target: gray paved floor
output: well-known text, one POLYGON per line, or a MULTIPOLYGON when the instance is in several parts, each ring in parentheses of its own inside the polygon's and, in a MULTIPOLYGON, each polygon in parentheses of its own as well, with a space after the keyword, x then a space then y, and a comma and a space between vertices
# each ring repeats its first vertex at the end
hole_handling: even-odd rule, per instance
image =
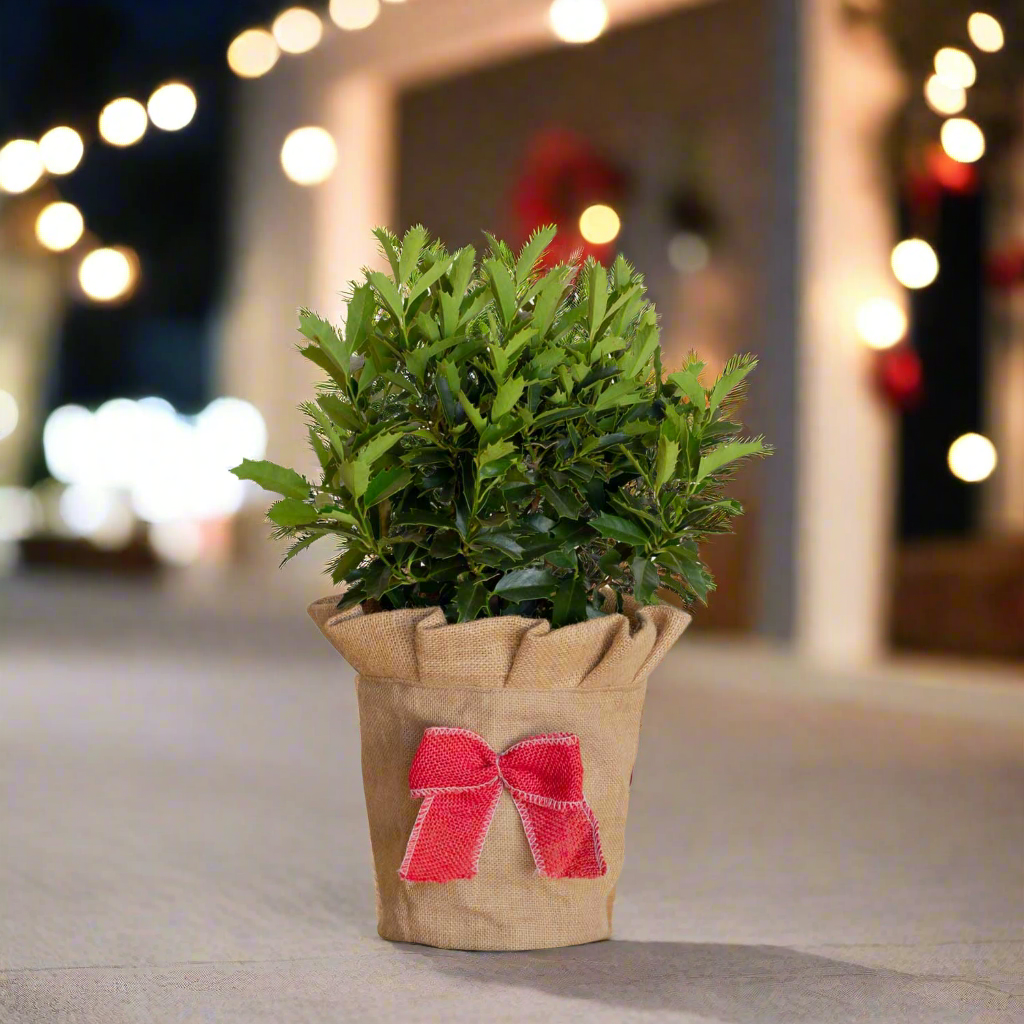
POLYGON ((653 683, 633 792, 627 863, 617 906, 617 940, 587 947, 522 954, 465 954, 387 944, 375 936, 351 672, 302 621, 194 625, 143 616, 147 601, 119 602, 116 621, 93 602, 63 598, 15 607, 7 590, 7 626, 0 638, 0 1023, 197 1022, 244 1024, 355 1021, 716 1021, 740 1024, 783 1022, 1024 1022, 1024 762, 1020 722, 996 716, 931 715, 925 689, 894 708, 812 696, 814 676, 796 689, 749 677, 758 663, 745 654, 684 641, 653 683), (30 625, 44 605, 66 623, 55 642, 30 625), (712 664, 721 681, 702 678, 712 664))

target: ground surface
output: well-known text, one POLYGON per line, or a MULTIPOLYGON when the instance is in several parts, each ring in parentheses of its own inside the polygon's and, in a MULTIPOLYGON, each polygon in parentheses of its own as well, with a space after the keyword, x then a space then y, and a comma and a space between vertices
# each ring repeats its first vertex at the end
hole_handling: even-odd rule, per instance
POLYGON ((216 1022, 222 1024, 297 1024, 348 1021, 716 1021, 730 1024, 1024 1022, 1024 771, 1020 703, 980 683, 968 700, 907 682, 893 683, 893 700, 852 700, 859 683, 848 678, 842 692, 785 662, 684 640, 652 682, 631 808, 627 861, 617 905, 615 941, 585 947, 520 954, 457 953, 386 943, 375 936, 369 854, 358 768, 358 738, 350 670, 305 623, 262 617, 174 619, 155 613, 150 596, 56 590, 23 592, 8 584, 0 595, 0 1017, 3 1024, 216 1022))

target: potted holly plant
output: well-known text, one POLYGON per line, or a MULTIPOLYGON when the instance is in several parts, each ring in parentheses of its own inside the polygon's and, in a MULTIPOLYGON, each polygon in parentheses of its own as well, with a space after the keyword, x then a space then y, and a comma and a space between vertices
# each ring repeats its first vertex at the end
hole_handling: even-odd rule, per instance
POLYGON ((625 820, 647 678, 691 620, 684 608, 704 601, 714 583, 698 552, 703 537, 728 531, 742 507, 722 491, 740 461, 769 451, 761 438, 744 439, 734 416, 755 358, 734 356, 712 384, 694 355, 677 372, 662 373, 656 310, 645 298, 643 279, 620 255, 609 268, 593 261, 546 265, 554 227, 536 231, 519 253, 488 235, 489 253, 479 264, 472 246, 450 253, 417 225, 400 240, 384 229, 375 232, 391 273, 370 270, 350 289, 343 327, 301 311, 302 354, 322 369, 325 381, 302 407, 319 470, 316 480, 270 462, 245 460, 234 473, 282 496, 267 512, 279 536, 292 540, 285 561, 322 539, 336 546, 327 571, 344 590, 314 603, 309 611, 326 637, 356 669, 364 783, 376 877, 379 933, 385 938, 467 949, 524 949, 581 943, 609 937, 615 885, 623 864, 625 820))

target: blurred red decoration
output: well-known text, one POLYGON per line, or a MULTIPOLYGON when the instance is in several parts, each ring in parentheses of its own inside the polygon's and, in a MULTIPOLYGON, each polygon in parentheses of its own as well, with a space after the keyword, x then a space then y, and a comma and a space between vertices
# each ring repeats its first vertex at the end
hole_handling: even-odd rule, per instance
POLYGON ((879 392, 891 407, 901 412, 906 412, 916 408, 924 397, 924 379, 922 363, 916 351, 912 346, 904 344, 876 354, 875 371, 875 383, 879 392))
POLYGON ((986 276, 989 284, 994 288, 1001 291, 1007 291, 1024 286, 1024 242, 990 256, 986 268, 986 276))
POLYGON ((626 177, 622 170, 596 151, 586 140, 564 129, 549 129, 539 134, 529 148, 523 172, 514 186, 513 201, 517 233, 522 243, 537 227, 552 223, 558 225, 558 236, 548 251, 546 263, 550 265, 569 260, 578 252, 607 263, 614 255, 616 244, 594 245, 583 240, 579 228, 580 214, 592 204, 603 203, 619 211, 626 191, 626 177))
POLYGON ((934 143, 927 149, 926 160, 927 168, 931 175, 945 190, 960 194, 972 193, 977 188, 978 176, 975 168, 972 164, 957 162, 947 155, 941 145, 934 143))

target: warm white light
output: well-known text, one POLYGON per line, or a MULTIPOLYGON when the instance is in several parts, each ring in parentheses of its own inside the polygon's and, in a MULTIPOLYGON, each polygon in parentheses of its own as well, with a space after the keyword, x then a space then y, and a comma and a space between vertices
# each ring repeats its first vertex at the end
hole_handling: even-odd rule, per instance
POLYGON ((968 433, 959 437, 950 445, 947 458, 949 468, 953 475, 964 482, 974 483, 982 481, 989 477, 996 467, 998 459, 995 447, 989 439, 977 433, 968 433))
POLYGON ((329 9, 329 16, 340 29, 352 31, 364 29, 373 23, 380 14, 380 0, 330 0, 329 9))
POLYGON ((931 284, 938 274, 939 266, 937 255, 931 245, 925 240, 918 238, 912 238, 901 241, 894 247, 891 257, 891 266, 898 281, 907 288, 916 289, 923 288, 931 284))
POLYGON ((323 28, 320 18, 310 9, 299 7, 294 7, 281 12, 273 22, 272 31, 274 38, 282 51, 292 54, 301 54, 314 48, 321 40, 323 28))
POLYGON ((59 501, 59 516, 70 535, 87 538, 99 547, 113 549, 124 547, 130 539, 134 528, 135 520, 124 497, 111 488, 87 484, 73 484, 64 490, 59 501))
POLYGON ((227 53, 227 61, 232 71, 241 77, 250 78, 260 77, 270 71, 278 60, 280 53, 277 43, 271 33, 261 28, 254 28, 241 32, 230 44, 227 53))
POLYGON ((119 147, 127 147, 139 141, 145 133, 148 121, 146 110, 140 102, 128 97, 121 97, 110 102, 102 110, 99 117, 99 131, 102 138, 110 144, 119 147))
POLYGON ((934 59, 935 74, 947 84, 954 87, 967 88, 973 85, 976 80, 976 67, 971 57, 965 52, 959 49, 951 47, 944 47, 937 52, 934 59))
POLYGON ((88 474, 91 459, 95 458, 92 443, 92 415, 86 408, 76 405, 66 405, 51 411, 45 422, 43 432, 43 448, 46 465, 51 476, 65 484, 85 478, 88 474))
POLYGON ((620 218, 614 209, 604 204, 594 204, 584 210, 579 219, 579 229, 584 240, 593 245, 601 245, 609 243, 615 239, 619 233, 621 226, 620 218))
POLYGON ((678 233, 670 240, 668 248, 668 260, 673 269, 680 273, 689 274, 698 272, 706 267, 710 258, 710 251, 707 242, 698 234, 691 232, 684 231, 678 233))
POLYGON ((966 105, 966 93, 963 87, 951 84, 933 73, 926 82, 924 91, 926 100, 932 110, 939 114, 946 115, 953 115, 962 111, 966 105))
POLYGON ((968 30, 971 40, 978 49, 987 52, 996 52, 1004 46, 1004 34, 1001 25, 997 19, 989 14, 980 12, 972 13, 968 21, 968 30))
POLYGON ((197 109, 197 101, 194 91, 182 82, 169 82, 156 89, 151 96, 147 105, 149 118, 156 127, 166 131, 174 131, 183 128, 191 122, 197 109))
POLYGON ((0 542, 12 542, 20 540, 30 535, 41 519, 41 511, 37 497, 27 488, 11 486, 0 486, 0 542))
POLYGON ((945 153, 955 161, 963 163, 972 163, 978 160, 984 155, 986 146, 984 134, 976 123, 966 118, 951 118, 944 122, 940 131, 940 140, 945 153))
POLYGON ((78 166, 84 153, 84 145, 78 132, 68 126, 60 126, 52 129, 44 134, 39 141, 39 149, 43 165, 50 174, 59 175, 70 173, 78 166))
POLYGON ((856 329, 862 341, 870 348, 880 350, 893 347, 903 338, 907 329, 907 319, 901 307, 891 299, 875 298, 862 303, 856 314, 856 329))
POLYGON ((56 252, 64 251, 75 245, 84 231, 84 221, 81 213, 75 205, 67 202, 53 202, 44 207, 36 219, 35 230, 38 241, 46 248, 56 252))
POLYGON ((604 0, 553 0, 548 15, 550 26, 557 37, 565 42, 578 44, 591 42, 601 34, 608 22, 608 11, 604 0))
POLYGON ((128 253, 119 248, 100 248, 91 251, 83 259, 79 267, 79 281, 84 293, 93 300, 103 302, 113 301, 123 297, 129 292, 134 282, 135 272, 133 262, 128 253))
POLYGON ((28 139, 15 139, 0 148, 0 188, 11 193, 23 193, 34 185, 42 175, 44 168, 42 157, 37 143, 28 139))
POLYGON ((16 428, 19 420, 19 408, 14 396, 4 390, 0 390, 0 441, 12 434, 16 428))
POLYGON ((280 157, 283 170, 289 179, 298 184, 306 186, 318 184, 326 180, 332 173, 337 161, 337 150, 333 137, 323 128, 312 126, 292 130, 286 138, 282 146, 280 157))
POLYGON ((202 553, 202 533, 200 525, 194 521, 178 520, 151 524, 148 533, 150 545, 160 560, 168 564, 178 566, 186 566, 197 561, 202 553))
POLYGON ((238 465, 245 458, 256 460, 263 458, 266 452, 267 430, 263 415, 250 403, 234 397, 222 397, 214 400, 196 417, 195 428, 200 446, 213 459, 225 469, 238 465))

